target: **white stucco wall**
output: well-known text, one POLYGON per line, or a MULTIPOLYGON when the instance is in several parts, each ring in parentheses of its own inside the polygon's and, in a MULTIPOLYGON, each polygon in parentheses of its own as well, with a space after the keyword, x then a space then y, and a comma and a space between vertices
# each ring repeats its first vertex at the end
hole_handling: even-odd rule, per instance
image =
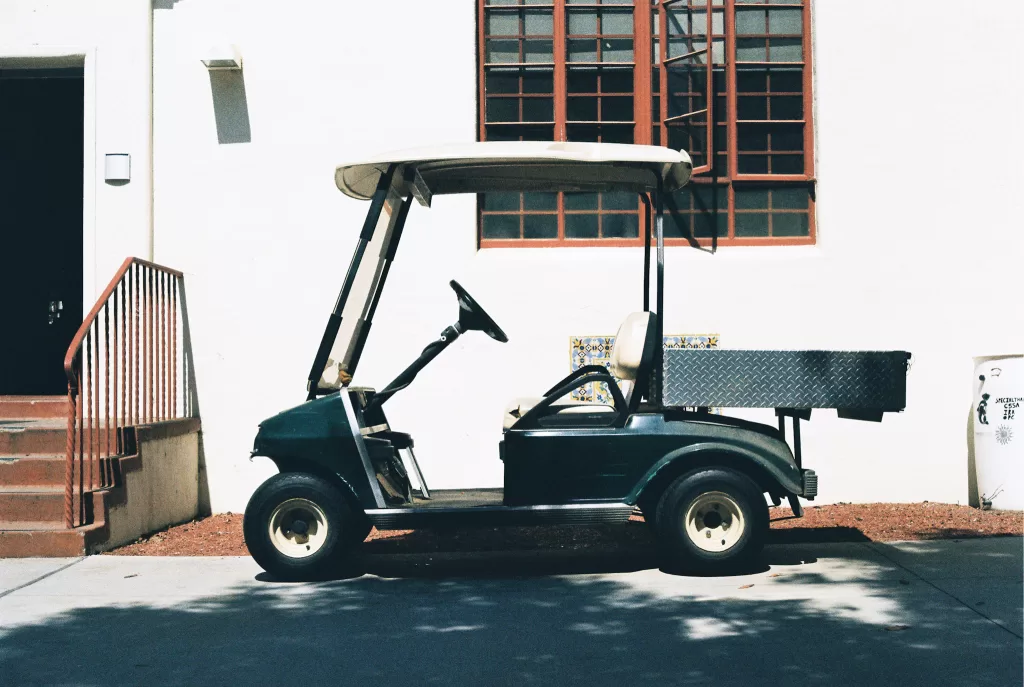
MULTIPOLYGON (((813 248, 723 248, 714 257, 684 248, 668 248, 666 332, 718 332, 725 347, 909 349, 914 352, 906 412, 877 424, 837 420, 831 411, 819 411, 805 429, 805 463, 819 471, 822 501, 967 501, 966 432, 973 356, 1024 349, 1019 280, 1022 259, 1018 111, 1023 103, 1014 50, 1024 6, 1010 0, 985 4, 986 32, 964 31, 962 6, 949 0, 892 3, 831 0, 815 4, 819 243, 813 248), (940 37, 956 35, 955 59, 943 52, 940 37)), ((159 3, 155 15, 155 240, 157 261, 185 271, 213 511, 238 510, 273 466, 246 460, 258 421, 304 399, 304 381, 367 207, 338 193, 331 176, 336 163, 379 151, 431 142, 474 141, 476 101, 474 12, 470 3, 273 2, 269 0, 187 0, 159 3), (213 83, 200 60, 208 45, 237 43, 244 58, 244 101, 236 84, 213 83), (227 128, 229 143, 218 143, 217 117, 227 128)), ((421 464, 433 488, 500 485, 502 467, 497 455, 502 407, 515 395, 536 395, 567 372, 570 335, 613 333, 625 314, 640 307, 640 249, 543 249, 475 250, 474 199, 442 197, 431 211, 414 208, 355 383, 382 387, 455 317, 456 305, 446 281, 458 278, 510 334, 504 347, 478 334, 465 336, 388 405, 392 425, 415 436, 421 464)), ((769 410, 752 416, 775 421, 769 410)))
POLYGON ((147 257, 151 228, 151 147, 150 70, 149 3, 144 0, 6 0, 0 4, 0 69, 39 66, 85 66, 85 148, 83 240, 84 270, 84 313, 88 310, 127 255, 147 257), (130 153, 132 178, 129 184, 118 186, 105 184, 103 175, 105 153, 130 153))

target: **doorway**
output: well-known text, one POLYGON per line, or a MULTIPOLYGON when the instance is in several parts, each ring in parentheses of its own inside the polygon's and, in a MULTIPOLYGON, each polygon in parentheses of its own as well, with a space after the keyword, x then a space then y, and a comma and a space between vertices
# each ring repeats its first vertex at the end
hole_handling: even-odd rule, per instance
POLYGON ((68 392, 62 361, 82 319, 83 281, 83 250, 84 76, 82 67, 25 69, 4 69, 0 62, 0 395, 59 395, 68 392))

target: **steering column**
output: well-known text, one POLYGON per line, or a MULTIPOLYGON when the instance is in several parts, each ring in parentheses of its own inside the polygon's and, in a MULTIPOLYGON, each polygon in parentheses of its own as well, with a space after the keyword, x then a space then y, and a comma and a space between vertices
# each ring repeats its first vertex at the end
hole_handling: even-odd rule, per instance
POLYGON ((379 393, 375 394, 366 410, 376 410, 394 394, 410 385, 420 371, 424 368, 463 333, 473 330, 482 331, 495 340, 504 343, 509 340, 501 329, 466 290, 453 279, 450 284, 457 296, 460 310, 458 321, 443 330, 438 340, 427 345, 416 359, 379 393))

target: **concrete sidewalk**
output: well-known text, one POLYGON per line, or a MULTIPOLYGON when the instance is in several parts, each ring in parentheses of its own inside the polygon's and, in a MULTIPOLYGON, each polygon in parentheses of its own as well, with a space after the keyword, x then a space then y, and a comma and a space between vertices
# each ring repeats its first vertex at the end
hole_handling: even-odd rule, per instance
POLYGON ((771 546, 765 553, 766 570, 741 577, 701 578, 668 575, 637 560, 612 561, 598 552, 568 557, 545 553, 368 556, 361 564, 364 575, 334 582, 283 584, 272 582, 249 558, 150 558, 95 556, 81 560, 0 560, 0 685, 297 684, 385 685, 408 684, 627 684, 750 685, 776 682, 801 685, 1018 685, 1022 684, 1022 539, 1014 537, 896 544, 856 543, 771 546))

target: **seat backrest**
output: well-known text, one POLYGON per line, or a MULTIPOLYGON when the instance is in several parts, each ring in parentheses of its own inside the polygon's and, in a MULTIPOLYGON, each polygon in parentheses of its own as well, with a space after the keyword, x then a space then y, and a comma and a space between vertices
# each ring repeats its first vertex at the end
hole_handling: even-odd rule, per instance
POLYGON ((610 373, 622 381, 621 388, 628 403, 630 412, 634 412, 646 387, 655 350, 655 318, 652 312, 635 312, 628 316, 618 330, 611 355, 610 373))

